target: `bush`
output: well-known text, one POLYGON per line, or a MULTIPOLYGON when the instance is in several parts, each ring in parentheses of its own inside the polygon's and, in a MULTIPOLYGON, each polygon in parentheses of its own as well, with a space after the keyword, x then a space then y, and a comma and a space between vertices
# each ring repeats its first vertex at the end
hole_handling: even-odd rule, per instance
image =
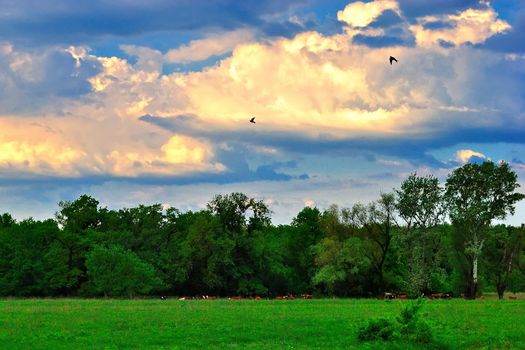
POLYGON ((392 320, 383 318, 369 321, 367 325, 360 327, 358 331, 358 339, 362 341, 383 340, 392 340, 398 335, 402 340, 428 344, 432 341, 432 332, 430 326, 418 316, 424 300, 420 298, 416 302, 406 306, 396 318, 394 323, 392 320))
POLYGON ((358 333, 358 339, 362 341, 381 340, 389 340, 393 337, 394 331, 394 325, 391 320, 383 318, 379 319, 371 320, 367 324, 359 328, 358 333))
POLYGON ((411 337, 415 342, 420 343, 427 344, 431 342, 432 342, 433 338, 431 329, 427 322, 420 320, 420 321, 416 323, 412 333, 411 332, 411 337))

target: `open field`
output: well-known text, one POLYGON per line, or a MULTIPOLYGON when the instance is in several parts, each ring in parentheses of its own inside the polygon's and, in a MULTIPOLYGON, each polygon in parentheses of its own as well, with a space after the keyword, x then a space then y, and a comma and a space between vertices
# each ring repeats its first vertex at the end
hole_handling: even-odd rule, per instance
MULTIPOLYGON (((74 299, 42 300, 37 299, 17 300, 0 300, 0 349, 264 349, 408 349, 427 348, 413 344, 373 342, 369 343, 358 343, 356 336, 356 330, 364 319, 397 315, 406 301, 360 300, 338 299, 280 301, 238 301, 218 300, 214 301, 142 300, 96 300, 74 299)), ((486 300, 468 301, 456 299, 427 301, 422 312, 433 328, 436 340, 432 348, 459 349, 525 349, 525 300, 486 300)))

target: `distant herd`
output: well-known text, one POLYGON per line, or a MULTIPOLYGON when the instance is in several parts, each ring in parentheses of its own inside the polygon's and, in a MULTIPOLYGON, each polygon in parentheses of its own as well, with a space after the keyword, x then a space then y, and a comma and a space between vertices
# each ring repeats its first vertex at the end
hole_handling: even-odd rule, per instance
MULTIPOLYGON (((299 295, 291 294, 281 295, 273 297, 249 296, 233 296, 225 298, 220 298, 216 296, 203 295, 191 296, 176 297, 160 296, 161 300, 175 299, 180 300, 215 300, 219 299, 232 300, 234 301, 239 300, 263 300, 261 299, 270 300, 284 300, 307 299, 313 299, 313 295, 309 294, 303 294, 299 295)), ((401 299, 399 300, 411 299, 407 294, 401 293, 385 292, 380 299, 401 299)), ((437 293, 435 294, 422 295, 422 297, 426 297, 433 300, 438 299, 443 299, 445 300, 452 299, 452 295, 448 293, 437 293)), ((519 299, 515 296, 509 296, 510 301, 519 299)), ((486 298, 482 296, 478 299, 484 300, 486 298)), ((464 297, 463 295, 460 297, 464 297)))
MULTIPOLYGON (((299 298, 306 299, 313 299, 313 296, 310 294, 302 294, 298 296, 294 294, 286 294, 288 295, 276 296, 274 298, 257 296, 250 296, 246 297, 240 296, 234 296, 225 298, 223 299, 230 300, 260 300, 264 299, 287 300, 294 300, 299 298)), ((216 296, 203 295, 193 296, 194 297, 188 296, 178 297, 177 300, 216 300, 220 298, 216 296)), ((170 297, 166 296, 160 296, 160 300, 166 300, 170 297)))

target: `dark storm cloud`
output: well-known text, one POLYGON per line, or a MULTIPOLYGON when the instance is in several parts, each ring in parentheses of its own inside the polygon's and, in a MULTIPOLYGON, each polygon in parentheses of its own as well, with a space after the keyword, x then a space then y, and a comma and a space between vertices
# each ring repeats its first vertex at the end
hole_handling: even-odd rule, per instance
POLYGON ((479 0, 434 0, 430 1, 414 0, 398 0, 401 9, 405 17, 413 20, 417 17, 432 15, 445 14, 454 13, 458 11, 462 11, 468 8, 475 8, 479 7, 479 0))
MULTIPOLYGON (((503 125, 497 128, 489 127, 484 128, 475 126, 465 127, 444 124, 439 128, 434 128, 434 132, 426 134, 421 134, 414 138, 404 135, 398 137, 374 136, 355 138, 343 140, 324 136, 313 138, 306 137, 293 132, 279 131, 268 133, 263 130, 244 133, 238 131, 220 130, 210 131, 206 128, 201 127, 196 116, 185 116, 169 118, 164 118, 146 115, 141 120, 175 132, 209 139, 215 142, 223 140, 231 140, 236 143, 272 147, 289 152, 301 154, 320 154, 336 156, 364 155, 373 160, 378 155, 397 157, 404 159, 416 165, 425 165, 433 167, 450 167, 455 165, 440 161, 430 154, 431 150, 453 146, 463 142, 470 143, 495 143, 499 142, 520 143, 525 143, 525 126, 503 125)), ((462 117, 461 113, 451 111, 451 115, 457 115, 458 119, 462 117)))
POLYGON ((356 34, 352 39, 354 43, 361 45, 365 45, 369 47, 376 48, 388 47, 395 46, 409 46, 411 47, 415 45, 415 37, 404 38, 399 36, 369 36, 360 34, 356 34))
POLYGON ((261 28, 268 31, 281 34, 296 31, 297 27, 285 21, 277 21, 274 27, 270 25, 273 21, 266 19, 288 10, 293 6, 304 4, 306 0, 247 0, 243 1, 231 0, 166 0, 144 1, 124 0, 106 1, 102 0, 82 1, 58 0, 13 0, 2 3, 0 27, 0 37, 16 42, 34 45, 43 45, 57 43, 73 44, 88 43, 105 36, 138 36, 153 32, 191 30, 204 30, 212 28, 227 30, 248 26, 261 28))
POLYGON ((77 60, 63 48, 52 48, 41 50, 18 51, 14 48, 0 53, 0 83, 2 87, 0 91, 0 113, 16 114, 21 113, 34 113, 51 104, 58 105, 57 99, 74 99, 91 92, 91 85, 88 80, 101 70, 100 62, 92 58, 77 60))

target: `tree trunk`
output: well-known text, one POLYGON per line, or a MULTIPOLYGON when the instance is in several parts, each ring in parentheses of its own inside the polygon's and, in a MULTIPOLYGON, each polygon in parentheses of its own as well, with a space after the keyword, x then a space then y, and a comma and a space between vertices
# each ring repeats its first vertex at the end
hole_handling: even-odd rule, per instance
POLYGON ((501 284, 500 283, 497 287, 497 291, 498 297, 501 301, 502 300, 504 296, 505 286, 501 284))
POLYGON ((470 287, 470 298, 475 299, 477 295, 478 285, 478 259, 481 254, 482 249, 484 244, 484 240, 479 241, 475 235, 472 250, 473 257, 472 272, 472 283, 470 287))
POLYGON ((473 259, 472 279, 472 282, 470 286, 470 298, 475 299, 477 294, 478 280, 478 257, 476 254, 473 259))

